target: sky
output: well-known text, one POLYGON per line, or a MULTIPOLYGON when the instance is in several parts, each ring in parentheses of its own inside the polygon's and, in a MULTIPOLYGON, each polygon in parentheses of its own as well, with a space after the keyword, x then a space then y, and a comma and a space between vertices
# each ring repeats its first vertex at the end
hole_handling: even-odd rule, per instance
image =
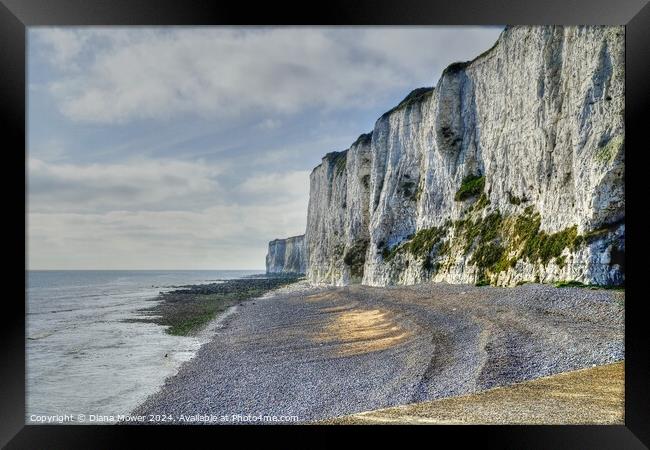
POLYGON ((360 134, 371 131, 378 117, 401 101, 414 88, 435 85, 443 69, 452 62, 470 60, 494 44, 503 27, 65 27, 28 29, 28 115, 27 158, 28 192, 28 269, 41 269, 240 269, 263 270, 268 241, 305 232, 309 189, 309 174, 327 152, 345 150, 360 134))

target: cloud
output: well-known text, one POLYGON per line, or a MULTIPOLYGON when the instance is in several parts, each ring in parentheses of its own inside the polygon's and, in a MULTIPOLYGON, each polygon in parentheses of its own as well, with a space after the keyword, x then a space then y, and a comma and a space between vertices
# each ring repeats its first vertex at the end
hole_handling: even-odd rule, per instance
POLYGON ((263 268, 267 242, 277 237, 305 233, 309 180, 307 171, 255 173, 245 176, 237 183, 224 183, 227 170, 200 161, 194 162, 171 160, 160 161, 139 159, 122 163, 79 165, 64 163, 52 163, 31 159, 28 164, 28 255, 30 268, 115 268, 136 269, 159 268, 163 269, 190 268, 263 268))
POLYGON ((270 199, 274 202, 282 202, 297 197, 302 197, 307 198, 309 191, 309 171, 291 171, 284 173, 261 174, 247 179, 240 187, 242 193, 252 195, 258 198, 270 199))
POLYGON ((65 163, 49 163, 39 159, 28 160, 28 185, 30 209, 36 211, 52 210, 59 211, 84 211, 158 207, 167 205, 174 200, 187 201, 192 198, 207 194, 214 196, 221 190, 216 177, 222 172, 222 168, 215 166, 208 166, 201 162, 189 162, 174 160, 158 160, 136 159, 123 163, 81 165, 65 163))
POLYGON ((60 69, 70 69, 70 66, 80 54, 86 44, 87 36, 85 33, 61 28, 50 28, 37 31, 37 36, 42 40, 46 42, 49 51, 44 52, 47 59, 55 66, 60 69))
POLYGON ((443 68, 453 61, 471 58, 492 45, 500 32, 498 28, 368 27, 257 28, 253 27, 149 28, 36 28, 29 29, 30 105, 41 109, 30 111, 31 158, 28 162, 28 260, 30 268, 78 269, 83 268, 125 269, 262 268, 268 240, 304 233, 309 192, 309 170, 326 152, 345 149, 376 118, 375 114, 416 87, 435 84, 443 68))
POLYGON ((306 218, 306 199, 297 199, 280 205, 253 204, 249 205, 219 205, 198 211, 112 211, 104 213, 30 213, 28 220, 29 268, 45 268, 49 267, 68 268, 176 269, 180 268, 245 269, 262 269, 268 241, 277 237, 304 233, 306 218))
POLYGON ((282 125, 282 121, 278 120, 279 119, 266 118, 257 125, 258 128, 264 130, 273 130, 278 128, 282 125))
POLYGON ((400 29, 384 27, 362 28, 242 28, 213 27, 209 28, 69 29, 38 29, 33 31, 36 44, 49 49, 51 59, 61 71, 59 79, 50 83, 50 89, 65 116, 75 121, 97 123, 122 123, 139 119, 170 119, 180 114, 227 119, 253 113, 264 115, 291 114, 313 107, 325 109, 365 107, 375 104, 395 88, 407 90, 422 84, 433 84, 443 66, 461 57, 469 58, 492 45, 500 30, 494 28, 473 29, 426 27, 400 29))

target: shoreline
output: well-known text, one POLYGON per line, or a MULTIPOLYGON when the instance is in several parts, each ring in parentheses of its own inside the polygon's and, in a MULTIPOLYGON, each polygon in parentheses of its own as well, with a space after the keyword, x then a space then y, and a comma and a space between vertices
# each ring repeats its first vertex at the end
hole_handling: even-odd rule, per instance
MULTIPOLYGON (((133 410, 136 414, 163 413, 176 417, 209 414, 213 417, 245 414, 294 415, 302 423, 331 419, 359 412, 481 392, 564 372, 616 362, 624 358, 623 333, 623 292, 543 285, 528 285, 504 288, 438 284, 376 288, 365 286, 332 287, 314 286, 302 281, 268 293, 254 302, 243 302, 214 333, 212 339, 200 348, 159 391, 133 410)), ((216 423, 204 418, 203 423, 216 423)))
POLYGON ((180 336, 191 336, 196 334, 206 327, 217 317, 225 312, 228 308, 256 298, 276 289, 301 280, 304 276, 297 274, 285 275, 256 275, 239 278, 223 280, 213 283, 175 286, 173 290, 161 292, 151 301, 158 302, 154 305, 137 311, 138 316, 127 320, 131 322, 155 323, 167 327, 165 330, 168 334, 180 336))
POLYGON ((182 364, 195 355, 201 344, 210 340, 200 335, 178 336, 167 333, 164 327, 150 321, 134 321, 140 311, 155 304, 161 290, 173 290, 176 285, 200 284, 233 277, 246 277, 257 273, 249 271, 67 271, 29 272, 26 325, 26 394, 25 423, 42 423, 43 417, 73 415, 114 415, 128 413, 157 391, 167 378, 175 375, 182 364))
MULTIPOLYGON (((153 323, 164 326, 165 320, 173 320, 173 317, 155 316, 156 312, 160 311, 173 313, 175 310, 165 310, 164 302, 187 301, 191 303, 202 296, 210 296, 213 301, 218 302, 222 300, 213 294, 226 291, 230 292, 235 291, 243 284, 262 285, 260 296, 251 296, 251 289, 242 289, 240 293, 232 298, 223 299, 211 319, 191 329, 185 334, 179 334, 169 333, 169 326, 164 333, 181 338, 192 338, 198 340, 198 346, 188 358, 182 360, 174 372, 166 377, 153 393, 148 395, 124 416, 129 416, 136 410, 150 397, 155 394, 187 364, 193 360, 204 345, 212 341, 219 330, 226 326, 229 319, 236 314, 241 305, 245 302, 259 300, 273 295, 277 292, 291 292, 295 286, 304 287, 304 278, 302 274, 274 275, 250 275, 234 279, 216 280, 218 283, 181 285, 173 286, 173 290, 161 292, 149 301, 160 302, 153 306, 135 311, 140 317, 124 320, 131 323, 153 323)), ((117 419, 116 424, 125 423, 117 419)))

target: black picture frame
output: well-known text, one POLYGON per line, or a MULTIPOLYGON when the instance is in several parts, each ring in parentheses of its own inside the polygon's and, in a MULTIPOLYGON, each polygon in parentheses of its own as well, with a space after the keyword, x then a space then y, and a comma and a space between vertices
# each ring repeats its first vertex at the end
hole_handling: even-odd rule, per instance
MULTIPOLYGON (((646 448, 650 443, 650 367, 643 305, 646 300, 640 289, 643 285, 641 257, 645 251, 643 212, 648 189, 643 183, 643 158, 648 146, 647 132, 650 86, 650 6, 646 0, 555 0, 534 2, 513 0, 485 1, 476 0, 432 1, 421 0, 379 1, 339 0, 316 4, 282 5, 272 1, 255 5, 244 2, 219 3, 196 0, 175 1, 163 0, 0 0, 0 106, 4 145, 3 191, 5 200, 4 223, 7 234, 4 241, 7 285, 4 296, 2 337, 3 355, 0 383, 0 444, 9 448, 61 448, 92 447, 113 448, 131 441, 137 434, 146 433, 146 439, 175 439, 188 432, 201 435, 233 431, 231 427, 123 426, 101 426, 25 425, 25 316, 23 288, 26 284, 26 98, 26 27, 44 25, 245 25, 267 24, 290 25, 444 25, 545 24, 594 24, 626 26, 626 203, 627 259, 637 260, 638 264, 626 263, 626 295, 625 426, 441 426, 420 428, 433 439, 451 438, 460 443, 471 435, 484 445, 506 448, 646 448)), ((355 427, 355 431, 376 436, 390 434, 400 437, 413 432, 413 427, 355 427)), ((317 430, 328 435, 350 431, 349 427, 311 427, 290 427, 292 441, 300 442, 305 432, 317 430)), ((237 427, 241 439, 253 438, 278 427, 237 427)))

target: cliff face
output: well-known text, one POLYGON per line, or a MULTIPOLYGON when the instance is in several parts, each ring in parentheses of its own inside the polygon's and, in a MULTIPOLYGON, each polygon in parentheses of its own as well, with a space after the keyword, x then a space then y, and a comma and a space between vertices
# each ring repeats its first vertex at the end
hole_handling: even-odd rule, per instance
POLYGON ((585 283, 621 284, 624 277, 624 27, 512 27, 505 30, 493 48, 469 63, 456 63, 444 70, 436 87, 414 90, 401 104, 378 119, 372 133, 360 137, 346 152, 328 154, 312 173, 306 237, 307 273, 311 282, 343 284, 358 280, 370 285, 407 284, 429 280, 510 285, 525 281, 577 280, 585 283))
POLYGON ((305 238, 308 262, 308 276, 311 281, 342 285, 354 281, 361 281, 369 237, 369 204, 371 157, 370 134, 360 136, 347 151, 329 153, 323 158, 322 163, 313 170, 310 176, 310 195, 305 238))
POLYGON ((304 239, 304 235, 300 235, 284 239, 277 239, 269 242, 268 252, 266 258, 266 273, 306 273, 306 261, 304 239))

